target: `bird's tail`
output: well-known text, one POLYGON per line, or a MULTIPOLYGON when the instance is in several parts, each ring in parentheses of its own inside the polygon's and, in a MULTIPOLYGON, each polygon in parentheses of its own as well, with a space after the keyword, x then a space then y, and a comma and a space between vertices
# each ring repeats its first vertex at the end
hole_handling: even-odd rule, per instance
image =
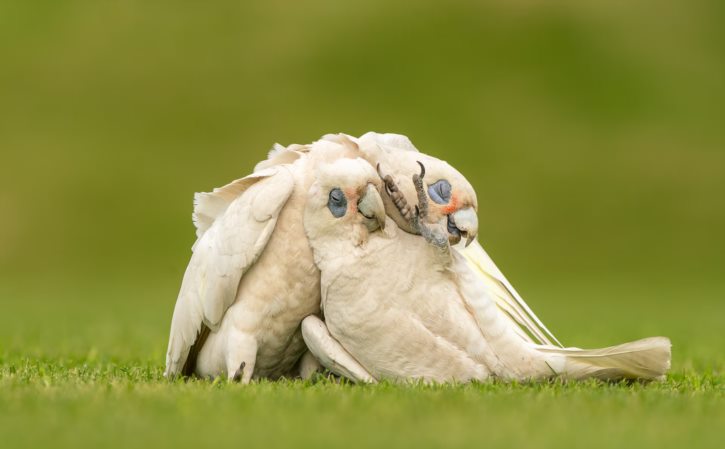
MULTIPOLYGON (((599 378, 608 380, 625 379, 655 379, 663 376, 670 367, 671 359, 671 341, 664 337, 653 337, 606 348, 590 350, 564 347, 533 312, 512 286, 478 242, 474 242, 469 247, 457 246, 455 251, 465 259, 468 270, 459 267, 458 272, 466 288, 466 296, 473 302, 484 297, 490 298, 497 306, 509 328, 519 338, 514 338, 508 333, 501 333, 510 337, 502 347, 516 347, 517 339, 520 347, 534 348, 533 352, 521 350, 513 354, 529 353, 531 363, 517 363, 516 358, 506 359, 511 371, 517 371, 521 377, 547 377, 553 375, 571 379, 599 378), (542 368, 540 363, 543 358, 545 364, 542 368), (473 277, 467 276, 469 270, 473 277)), ((479 323, 490 325, 492 316, 478 316, 479 323)))
POLYGON ((536 345, 536 350, 546 356, 547 362, 555 375, 564 378, 577 380, 591 378, 606 380, 636 379, 651 380, 662 378, 669 369, 671 364, 671 341, 665 337, 652 337, 605 348, 588 350, 576 348, 561 348, 553 346, 536 345))

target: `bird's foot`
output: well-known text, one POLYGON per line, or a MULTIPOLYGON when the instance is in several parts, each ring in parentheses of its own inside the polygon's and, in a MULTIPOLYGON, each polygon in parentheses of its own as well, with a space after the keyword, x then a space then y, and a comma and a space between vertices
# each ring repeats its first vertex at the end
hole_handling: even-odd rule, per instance
POLYGON ((447 231, 441 227, 434 225, 429 225, 424 221, 428 216, 429 207, 428 196, 426 192, 423 180, 426 172, 425 167, 421 162, 417 162, 420 166, 421 170, 420 174, 415 174, 412 178, 418 199, 418 205, 411 207, 403 194, 393 179, 390 175, 383 175, 380 169, 380 164, 377 165, 378 173, 385 185, 386 191, 405 220, 409 222, 414 231, 424 237, 427 242, 439 248, 447 248, 449 243, 447 231))
POLYGON ((391 199, 398 210, 406 221, 410 222, 413 218, 413 210, 409 205, 404 195, 400 190, 398 186, 390 175, 384 175, 381 170, 379 162, 377 165, 377 170, 380 177, 383 181, 385 186, 386 192, 391 199))
POLYGON ((235 382, 239 382, 242 380, 246 363, 245 361, 242 361, 239 367, 236 371, 232 379, 235 382))

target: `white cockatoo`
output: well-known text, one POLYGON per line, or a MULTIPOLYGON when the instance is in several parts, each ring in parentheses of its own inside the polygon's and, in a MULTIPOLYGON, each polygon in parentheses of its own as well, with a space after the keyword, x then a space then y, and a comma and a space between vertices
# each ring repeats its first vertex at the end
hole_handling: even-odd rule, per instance
MULTIPOLYGON (((257 166, 254 174, 209 193, 196 194, 194 218, 198 239, 182 285, 173 318, 165 375, 192 374, 211 376, 223 374, 247 382, 252 376, 273 378, 288 374, 301 356, 302 371, 312 372, 316 362, 306 351, 298 328, 303 316, 319 311, 319 275, 302 228, 302 213, 308 188, 314 181, 314 174, 318 165, 343 158, 362 157, 390 176, 388 185, 397 187, 396 191, 384 189, 383 196, 386 212, 405 231, 416 233, 410 225, 412 209, 398 206, 415 203, 416 193, 409 179, 418 167, 413 161, 423 161, 429 169, 429 193, 432 203, 425 223, 444 223, 451 243, 464 238, 471 246, 458 245, 452 250, 465 258, 468 267, 474 274, 468 280, 493 298, 521 338, 531 342, 561 346, 520 297, 475 239, 478 227, 475 192, 463 176, 447 163, 418 152, 407 137, 394 134, 368 133, 359 138, 342 134, 328 135, 310 145, 275 146, 268 159, 257 166)), ((356 362, 348 355, 341 355, 344 366, 354 366, 356 362)), ((359 378, 365 370, 358 370, 347 377, 359 378)), ((368 219, 372 229, 376 220, 368 219)), ((337 370, 345 375, 345 367, 337 370)))
MULTIPOLYGON (((165 375, 171 377, 179 375, 226 376, 247 383, 254 377, 276 378, 290 373, 306 351, 299 325, 304 317, 319 312, 320 294, 320 275, 313 261, 312 254, 303 229, 303 213, 308 192, 320 164, 357 155, 357 146, 342 141, 321 140, 309 146, 276 147, 270 154, 269 159, 258 165, 253 174, 208 193, 195 195, 194 223, 197 229, 197 240, 180 289, 172 320, 165 375)), ((379 213, 378 194, 364 191, 344 191, 344 200, 333 213, 338 214, 354 210, 364 231, 376 229, 385 220, 379 213)), ((302 357, 302 369, 313 370, 316 362, 310 357, 302 357)))
MULTIPOLYGON (((305 227, 321 277, 323 321, 313 315, 303 320, 302 331, 309 348, 328 369, 357 381, 396 380, 418 380, 438 382, 481 380, 492 378, 527 380, 557 377, 576 379, 590 378, 613 379, 630 378, 653 379, 664 375, 670 364, 670 341, 662 336, 597 350, 585 350, 536 344, 523 336, 519 327, 497 306, 488 289, 462 254, 452 249, 450 223, 429 223, 433 209, 429 207, 430 185, 427 190, 423 178, 425 170, 412 178, 417 201, 412 203, 400 196, 393 199, 408 223, 407 228, 420 236, 401 231, 393 219, 363 240, 351 237, 359 234, 359 215, 353 210, 343 215, 332 214, 330 199, 342 182, 351 192, 375 184, 375 170, 363 160, 339 160, 321 168, 310 191, 304 216, 305 227)), ((385 177, 386 191, 394 193, 401 190, 390 178, 385 177)))
MULTIPOLYGON (((476 193, 468 180, 457 170, 445 161, 420 152, 407 137, 399 134, 369 132, 358 138, 343 134, 327 134, 322 140, 355 147, 355 153, 385 174, 399 190, 394 192, 384 189, 383 197, 387 213, 401 229, 411 233, 417 232, 409 227, 411 208, 400 211, 397 205, 404 200, 409 204, 415 204, 417 197, 411 180, 418 167, 417 162, 424 163, 428 171, 427 179, 431 181, 427 188, 431 203, 426 221, 430 224, 444 224, 449 234, 449 240, 453 245, 465 237, 466 246, 456 245, 453 250, 465 258, 468 266, 476 275, 472 280, 487 291, 496 303, 516 325, 521 336, 531 342, 558 346, 562 345, 530 308, 499 269, 477 240, 478 226, 476 193)), ((294 146, 286 151, 314 151, 315 145, 302 147, 294 146)))

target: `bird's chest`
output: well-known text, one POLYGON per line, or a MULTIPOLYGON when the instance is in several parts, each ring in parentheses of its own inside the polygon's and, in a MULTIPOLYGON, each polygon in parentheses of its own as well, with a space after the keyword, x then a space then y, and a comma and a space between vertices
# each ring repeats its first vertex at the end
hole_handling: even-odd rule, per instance
POLYGON ((256 325, 256 331, 258 347, 256 375, 273 378, 287 373, 305 350, 305 345, 301 337, 300 324, 303 318, 311 314, 319 313, 319 274, 296 265, 288 271, 289 277, 282 278, 274 289, 275 293, 268 296, 267 300, 261 302, 262 311, 258 316, 262 318, 256 325))
POLYGON ((300 326, 302 319, 311 314, 319 313, 320 295, 320 273, 316 266, 299 220, 281 220, 263 255, 251 271, 243 278, 238 294, 238 300, 241 313, 236 314, 237 327, 255 336, 258 347, 255 376, 275 378, 287 374, 306 349, 301 337, 300 326))

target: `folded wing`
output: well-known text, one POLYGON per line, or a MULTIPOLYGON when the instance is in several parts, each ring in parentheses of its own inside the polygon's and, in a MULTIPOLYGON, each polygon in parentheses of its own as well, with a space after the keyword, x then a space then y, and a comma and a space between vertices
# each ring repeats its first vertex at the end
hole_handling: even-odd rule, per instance
POLYGON ((262 253, 274 229, 281 211, 294 190, 294 178, 288 166, 279 165, 257 171, 252 175, 235 181, 210 193, 200 193, 195 196, 194 222, 197 228, 197 239, 190 262, 186 270, 173 315, 166 365, 165 375, 173 376, 181 373, 191 349, 205 326, 212 331, 217 330, 226 311, 234 302, 241 279, 262 253))
POLYGON ((528 341, 539 344, 563 347, 562 345, 530 308, 516 291, 483 248, 477 240, 467 247, 458 244, 454 249, 465 258, 468 266, 475 274, 480 282, 485 288, 498 307, 505 312, 508 317, 516 323, 520 335, 528 341))

